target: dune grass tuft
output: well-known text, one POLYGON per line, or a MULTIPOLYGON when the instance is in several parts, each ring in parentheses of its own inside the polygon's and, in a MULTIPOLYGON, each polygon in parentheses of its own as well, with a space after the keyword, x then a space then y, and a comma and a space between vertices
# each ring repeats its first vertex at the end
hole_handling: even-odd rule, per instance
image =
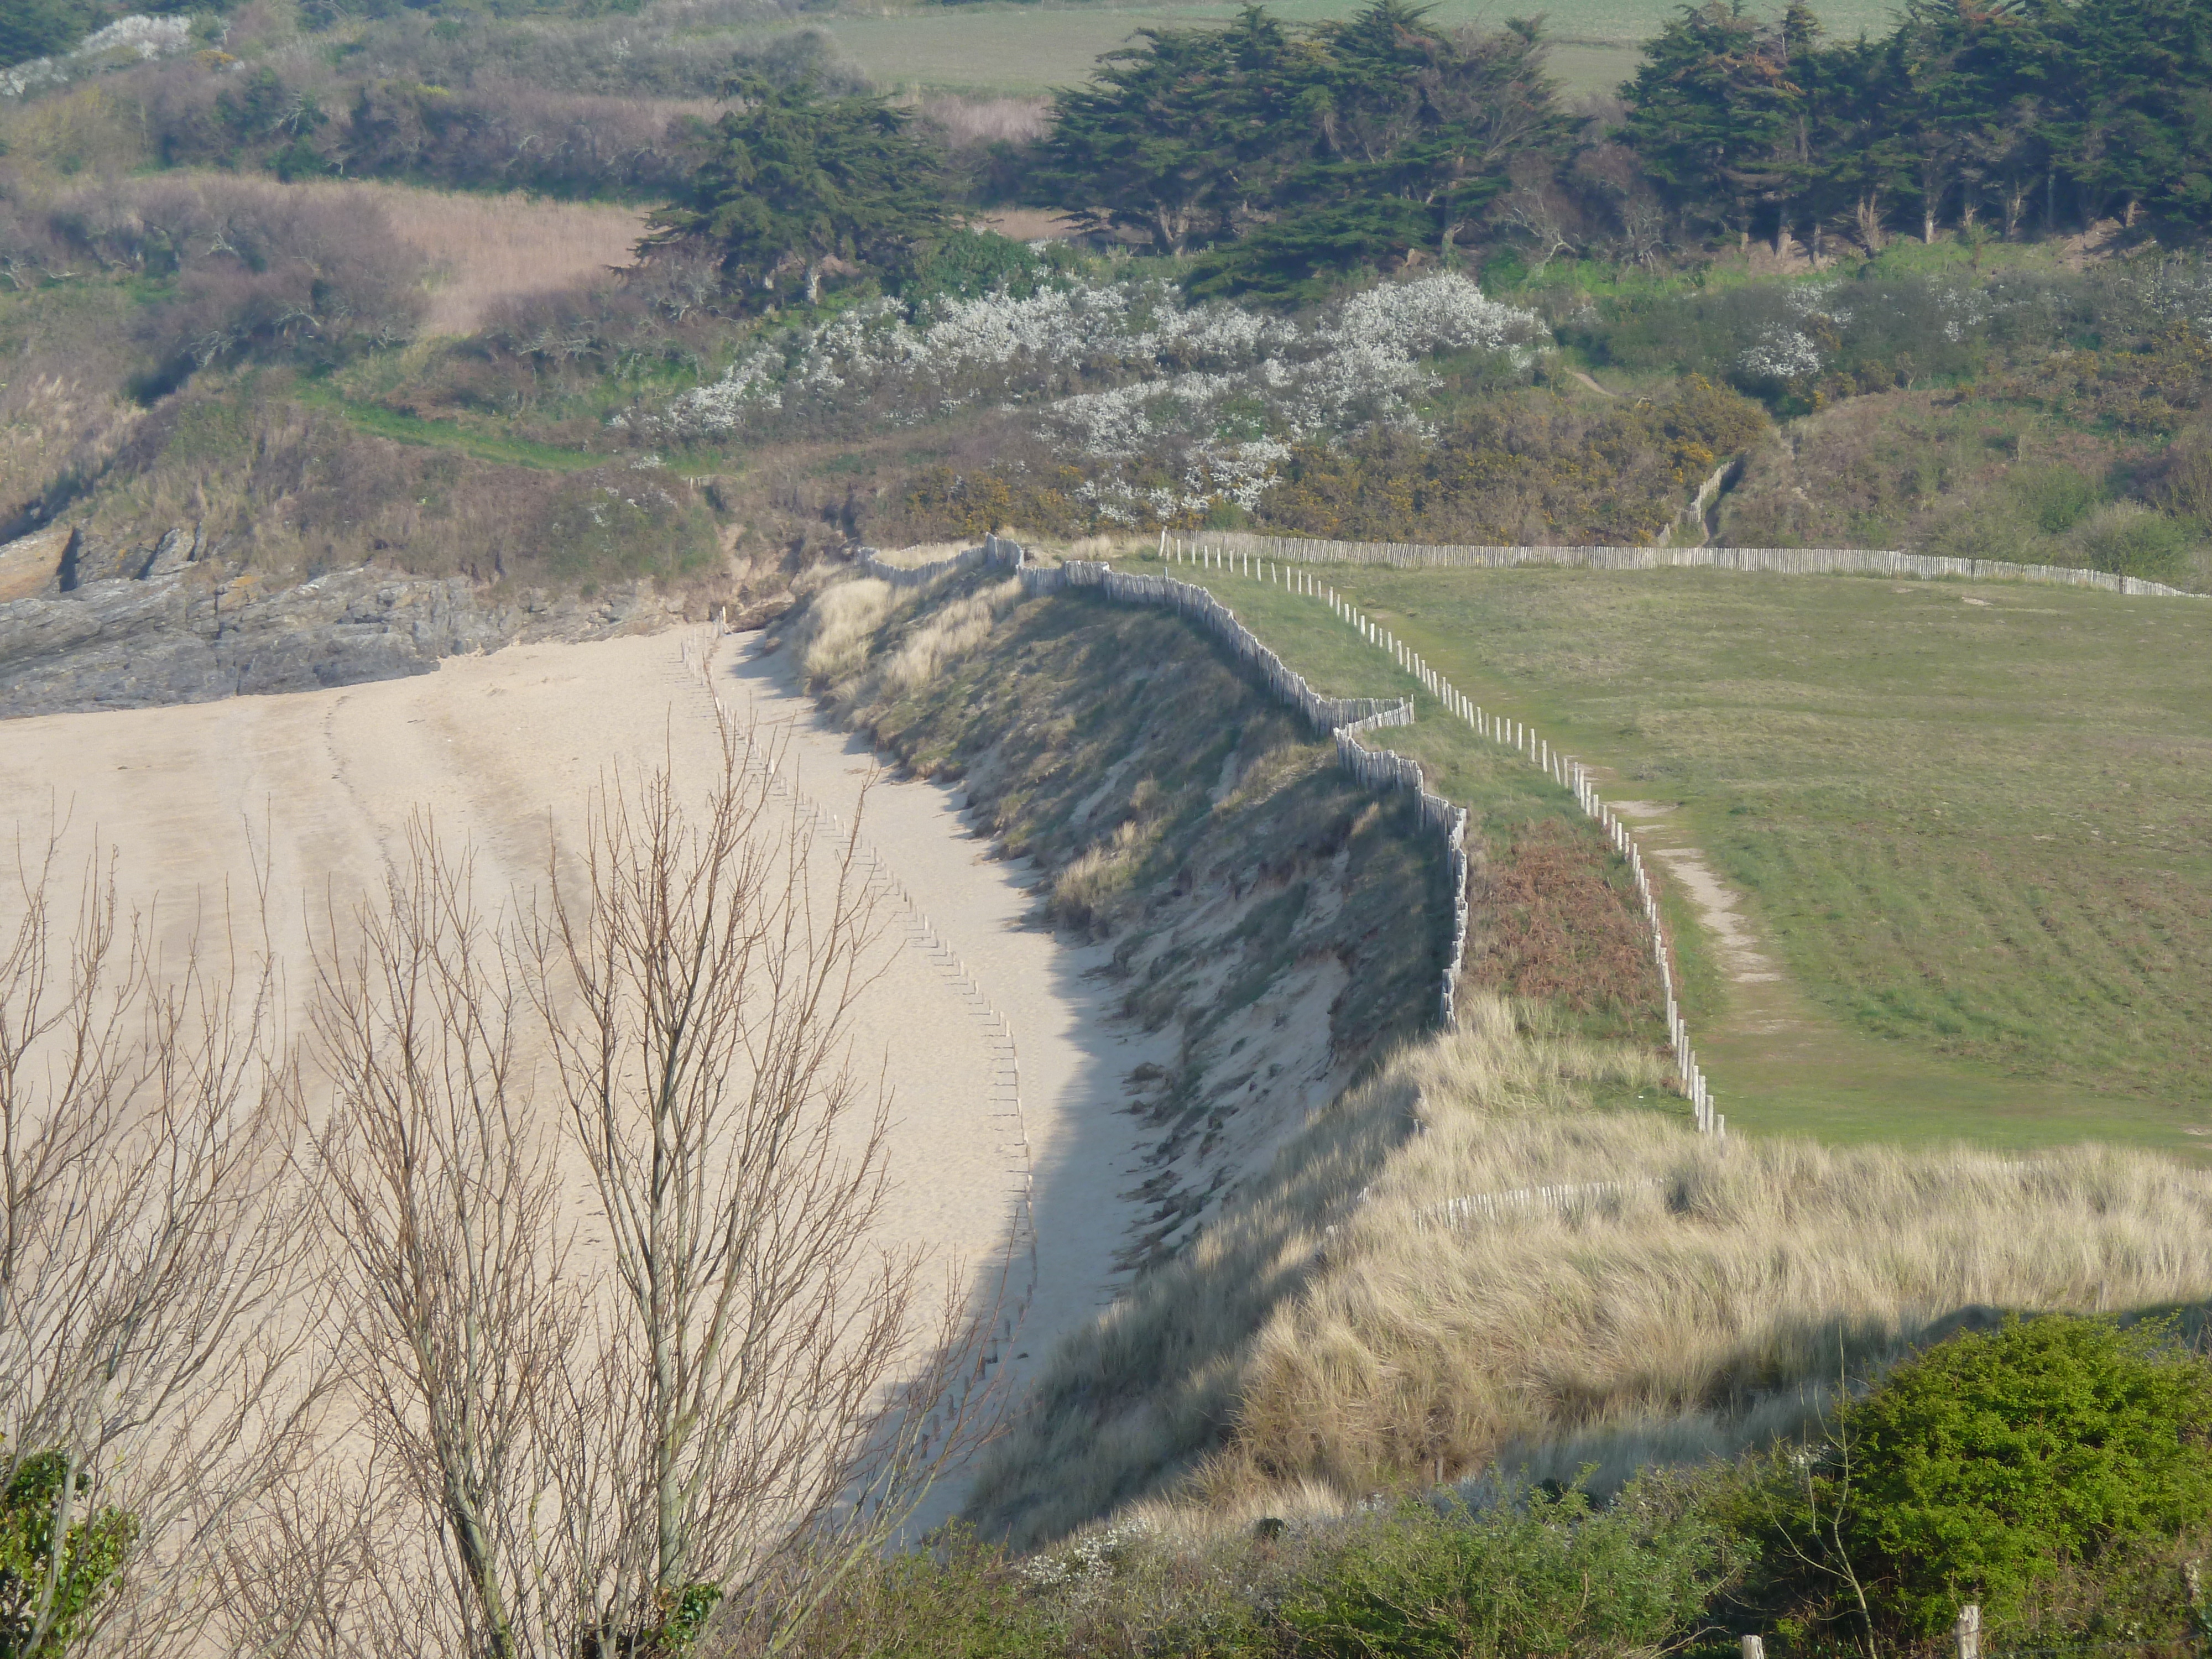
POLYGON ((1806 1426, 1839 1383, 1872 1376, 1916 1346, 2014 1310, 2166 1310, 2212 1296, 2212 1176, 2152 1155, 2087 1146, 2023 1158, 1972 1150, 1834 1149, 1785 1139, 1712 1142, 1634 1103, 1661 1081, 1645 1053, 1558 1036, 1524 1006, 1475 999, 1455 1030, 1408 1048, 1311 1122, 1264 1180, 1182 1259, 1154 1273, 1059 1355, 1038 1401, 977 1487, 978 1524, 1034 1542, 1132 1504, 1156 1516, 1189 1508, 1225 1524, 1355 1503, 1378 1492, 1577 1475, 1602 1493, 1645 1464, 1723 1456, 1806 1426))

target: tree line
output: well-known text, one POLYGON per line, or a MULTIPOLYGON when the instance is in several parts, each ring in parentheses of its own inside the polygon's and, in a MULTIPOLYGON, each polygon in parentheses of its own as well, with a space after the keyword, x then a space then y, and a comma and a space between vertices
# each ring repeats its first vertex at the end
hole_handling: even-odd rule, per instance
MULTIPOLYGON (((1516 18, 1494 32, 1441 28, 1409 0, 1376 0, 1351 17, 1297 28, 1256 4, 1224 27, 1149 28, 1103 59, 1089 83, 1054 93, 1046 133, 1009 161, 1014 196, 1188 264, 1191 292, 1301 300, 1356 270, 1457 258, 1480 246, 1519 246, 1543 260, 1573 248, 1648 259, 1671 231, 1675 241, 1801 238, 1818 258, 1839 234, 1872 252, 1899 226, 1931 239, 1945 228, 2018 237, 2147 214, 2195 231, 2212 217, 2212 0, 1910 0, 1887 34, 1832 41, 1803 0, 1768 21, 1735 0, 1683 6, 1650 42, 1617 106, 1570 112, 1548 73, 1540 24, 1516 18)), ((854 91, 818 99, 804 80, 774 88, 754 79, 710 137, 711 157, 661 225, 663 239, 714 239, 735 270, 799 269, 811 293, 828 257, 895 267, 949 222, 927 136, 885 100, 854 91), (751 172, 734 157, 807 152, 851 158, 823 167, 751 172)))
POLYGON ((1817 247, 1824 234, 1844 227, 1871 248, 1901 216, 1929 240, 1943 226, 1989 227, 2008 238, 2118 216, 2132 227, 2141 211, 2198 228, 2212 216, 2212 6, 2193 0, 1908 0, 1894 29, 1883 37, 1828 41, 1813 9, 1796 0, 1773 22, 1757 21, 1737 0, 1682 9, 1648 46, 1637 76, 1621 89, 1629 105, 1622 131, 1647 172, 1692 222, 1738 234, 1800 235, 1817 247))

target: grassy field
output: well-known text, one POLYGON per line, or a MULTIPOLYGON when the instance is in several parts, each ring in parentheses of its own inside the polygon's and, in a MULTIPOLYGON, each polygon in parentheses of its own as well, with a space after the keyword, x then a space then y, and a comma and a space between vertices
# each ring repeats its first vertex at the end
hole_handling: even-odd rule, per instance
MULTIPOLYGON (((1206 21, 1227 21, 1238 8, 1222 0, 1200 0, 1194 4, 1117 7, 1083 5, 972 5, 827 15, 819 23, 872 79, 885 86, 966 91, 1033 92, 1082 81, 1095 59, 1145 27, 1186 27, 1206 21)), ((1650 36, 1672 8, 1651 0, 1572 0, 1546 10, 1547 27, 1556 42, 1552 68, 1571 95, 1607 90, 1634 72, 1637 43, 1650 36)), ((1883 27, 1890 9, 1863 0, 1820 9, 1830 31, 1846 34, 1883 27)), ((1430 15, 1441 24, 1498 27, 1508 13, 1475 0, 1441 0, 1430 15)), ((1269 9, 1297 22, 1351 15, 1359 0, 1283 0, 1269 9)))
MULTIPOLYGON (((1407 573, 1338 568, 1331 579, 1474 696, 1536 726, 1601 772, 1607 794, 1666 807, 1653 839, 1695 848, 1741 894, 1759 944, 1785 970, 1773 982, 1734 983, 1714 968, 1710 941, 1680 926, 1691 1019, 1730 1123, 1838 1139, 1964 1138, 2014 1146, 2101 1138, 2203 1152, 2212 1129, 2212 608, 2024 586, 1663 573, 1407 573)), ((1231 577, 1220 591, 1296 665, 1333 691, 1379 693, 1403 679, 1310 603, 1231 577)), ((1404 734, 1403 749, 1436 764, 1449 793, 1489 811, 1454 751, 1469 741, 1435 726, 1404 734)))

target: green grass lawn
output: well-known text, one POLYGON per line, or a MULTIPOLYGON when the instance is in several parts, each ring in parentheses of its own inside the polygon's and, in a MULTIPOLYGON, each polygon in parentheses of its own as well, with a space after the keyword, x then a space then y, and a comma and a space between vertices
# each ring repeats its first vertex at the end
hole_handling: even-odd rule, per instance
MULTIPOLYGON (((1146 27, 1184 27, 1231 19, 1239 8, 1225 0, 1196 0, 1192 4, 1104 5, 985 4, 842 12, 808 20, 808 26, 824 27, 869 77, 887 87, 1030 94, 1086 79, 1094 60, 1146 27)), ((1547 30, 1556 41, 1551 68, 1570 98, 1610 90, 1635 70, 1638 43, 1651 36, 1674 8, 1651 0, 1571 0, 1546 11, 1547 30)), ((1889 9, 1862 0, 1820 10, 1831 33, 1847 34, 1887 27, 1889 9)), ((1439 0, 1431 15, 1439 25, 1497 27, 1504 14, 1475 0, 1439 0)), ((1362 0, 1283 0, 1270 9, 1297 23, 1348 16, 1362 0)))
MULTIPOLYGON (((1715 969, 1696 928, 1678 926, 1690 1018, 1730 1123, 1852 1139, 1969 1138, 2022 1146, 2094 1136, 2203 1151, 2212 1126, 2212 607, 2043 588, 1694 572, 1401 572, 1338 567, 1328 577, 1482 702, 1532 722, 1558 745, 1607 770, 1606 793, 1672 806, 1661 836, 1694 848, 1741 893, 1761 945, 1785 971, 1777 984, 1732 984, 1715 969)), ((1354 696, 1387 690, 1402 677, 1312 604, 1237 578, 1222 578, 1223 597, 1323 689, 1354 696)), ((1490 810, 1443 753, 1458 742, 1439 727, 1395 735, 1477 811, 1490 810)))

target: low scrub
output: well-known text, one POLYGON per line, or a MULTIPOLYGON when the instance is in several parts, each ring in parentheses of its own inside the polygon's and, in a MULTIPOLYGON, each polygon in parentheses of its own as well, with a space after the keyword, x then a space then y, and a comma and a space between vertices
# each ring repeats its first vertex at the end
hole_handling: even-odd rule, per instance
POLYGON ((1210 1659, 1517 1659, 1735 1651, 1737 1635, 1756 1633, 1786 1659, 1943 1654, 1960 1608, 1975 1604, 1995 1650, 2193 1652, 2203 1634, 2194 1590, 2203 1550, 2203 1486, 2212 1475, 2204 1409, 2212 1368, 2160 1325, 2052 1316, 1957 1335, 1920 1350, 1884 1377, 1856 1377, 1851 1401, 1784 1443, 1686 1472, 1648 1470, 1603 1500, 1571 1481, 1376 1499, 1338 1516, 1302 1516, 1291 1508, 1241 1527, 1189 1509, 1133 1514, 1021 1557, 962 1533, 855 1572, 788 1645, 807 1659, 906 1659, 906 1656, 1208 1656, 1210 1659))
POLYGON ((1722 542, 1740 546, 1880 546, 1957 556, 2096 569, 2187 586, 2212 579, 2207 552, 2212 494, 2198 485, 2203 428, 2184 410, 2168 410, 2174 441, 2130 434, 2089 412, 2083 420, 2029 399, 1984 395, 1996 386, 1972 394, 1893 392, 1843 403, 1795 424, 1787 441, 1758 445, 1722 510, 1722 542))
POLYGON ((297 577, 374 561, 411 574, 538 583, 588 592, 599 584, 647 579, 667 581, 706 572, 718 555, 718 535, 701 493, 665 469, 616 465, 563 474, 475 459, 451 449, 395 441, 362 433, 340 415, 294 399, 295 386, 278 371, 189 392, 168 400, 137 427, 79 514, 90 546, 149 540, 173 525, 196 526, 229 568, 297 577))
POLYGON ((1693 376, 1664 401, 1595 406, 1542 391, 1475 404, 1440 434, 1378 429, 1348 445, 1304 444, 1293 452, 1281 479, 1260 503, 1262 521, 1304 534, 1342 539, 1394 539, 1473 544, 1646 544, 1674 521, 1707 475, 1767 429, 1764 414, 1750 401, 1693 376))

